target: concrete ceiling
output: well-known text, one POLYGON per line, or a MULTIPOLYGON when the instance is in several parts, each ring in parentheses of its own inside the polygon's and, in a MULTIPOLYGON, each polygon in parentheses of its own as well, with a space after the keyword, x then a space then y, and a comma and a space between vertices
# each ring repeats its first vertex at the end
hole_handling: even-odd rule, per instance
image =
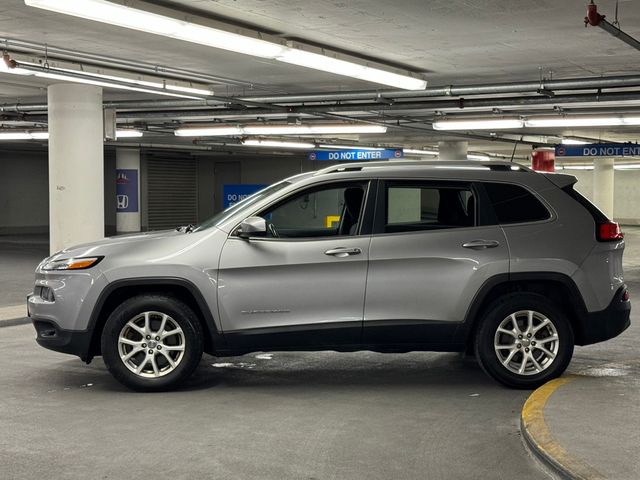
MULTIPOLYGON (((150 1, 179 10, 240 24, 247 27, 372 58, 424 74, 431 85, 487 83, 535 80, 541 75, 561 78, 638 73, 640 53, 596 27, 584 28, 585 0, 403 0, 399 3, 383 0, 186 0, 150 1)), ((3 0, 0 4, 0 37, 13 38, 161 65, 169 65, 259 85, 255 93, 267 91, 288 93, 368 89, 377 88, 375 84, 183 42, 28 7, 20 0, 3 0)), ((41 101, 45 98, 46 81, 0 74, 0 102, 41 101)), ((630 35, 640 37, 640 1, 620 0, 619 5, 621 26, 630 35)), ((573 135, 633 141, 638 134, 637 129, 593 129, 565 132, 573 135)), ((616 0, 599 0, 599 10, 612 21, 616 0)), ((472 147, 479 149, 491 146, 492 150, 508 151, 512 146, 475 142, 472 147)), ((235 86, 215 85, 216 92, 251 93, 249 89, 239 92, 235 86)), ((435 137, 429 136, 423 143, 433 143, 435 137)))

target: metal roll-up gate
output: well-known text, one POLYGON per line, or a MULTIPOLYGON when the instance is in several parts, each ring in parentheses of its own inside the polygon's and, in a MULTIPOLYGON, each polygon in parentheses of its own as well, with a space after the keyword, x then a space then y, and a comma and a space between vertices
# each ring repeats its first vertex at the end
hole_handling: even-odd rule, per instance
POLYGON ((148 230, 159 230, 175 228, 179 225, 197 224, 198 212, 197 164, 196 159, 178 156, 171 158, 161 158, 153 156, 147 156, 148 202, 148 230))

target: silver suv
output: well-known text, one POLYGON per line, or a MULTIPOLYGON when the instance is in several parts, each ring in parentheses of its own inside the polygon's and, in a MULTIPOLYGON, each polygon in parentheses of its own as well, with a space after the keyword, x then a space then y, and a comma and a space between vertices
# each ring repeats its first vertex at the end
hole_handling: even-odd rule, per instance
POLYGON ((393 162, 346 164, 299 175, 270 186, 199 225, 169 231, 116 237, 63 250, 44 260, 37 268, 34 292, 28 298, 28 309, 37 333, 37 343, 47 348, 76 355, 86 362, 100 354, 116 379, 137 391, 173 388, 191 376, 204 352, 223 357, 267 350, 315 350, 401 352, 420 350, 473 352, 487 374, 513 388, 534 388, 564 372, 575 347, 614 338, 629 326, 630 303, 622 272, 623 236, 618 227, 574 189, 575 177, 559 174, 541 174, 511 163, 457 162, 393 162))

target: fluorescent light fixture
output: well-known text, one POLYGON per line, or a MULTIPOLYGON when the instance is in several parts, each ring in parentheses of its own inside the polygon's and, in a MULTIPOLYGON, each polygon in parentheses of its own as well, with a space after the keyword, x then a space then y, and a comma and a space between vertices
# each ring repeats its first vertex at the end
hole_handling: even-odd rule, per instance
POLYGON ((310 143, 298 142, 273 141, 263 140, 245 140, 242 144, 246 146, 270 147, 279 148, 311 149, 315 149, 315 144, 310 143))
POLYGON ((614 169, 619 170, 639 170, 640 168, 640 164, 616 164, 615 166, 614 164, 614 169))
POLYGON ((334 125, 257 125, 235 126, 220 126, 188 128, 183 128, 175 130, 175 136, 226 136, 249 135, 316 135, 339 134, 374 133, 384 133, 388 130, 386 126, 370 125, 361 125, 338 124, 334 125))
POLYGON ((640 125, 640 117, 636 117, 620 115, 606 116, 570 116, 556 116, 530 117, 525 120, 525 126, 534 128, 555 127, 593 127, 616 126, 627 126, 640 125))
POLYGON ((276 60, 288 63, 350 77, 382 84, 408 90, 422 90, 426 88, 427 82, 421 79, 398 74, 371 67, 366 66, 347 61, 334 58, 328 56, 302 50, 289 48, 276 58, 276 60))
POLYGON ((498 129, 513 129, 522 128, 524 123, 522 119, 516 117, 510 118, 501 117, 499 118, 489 118, 444 118, 433 122, 433 128, 436 130, 475 130, 498 129))
POLYGON ((378 147, 367 147, 356 145, 335 145, 325 144, 321 144, 317 147, 327 149, 344 150, 342 149, 351 150, 369 150, 373 151, 380 150, 384 150, 384 148, 378 147))
POLYGON ((4 132, 0 132, 0 141, 3 140, 45 140, 49 138, 48 132, 44 131, 35 131, 31 132, 25 131, 20 131, 10 132, 6 131, 4 132))
POLYGON ((14 68, 9 67, 4 60, 5 59, 0 59, 0 73, 7 73, 17 75, 32 75, 35 73, 31 71, 24 69, 18 67, 14 68))
POLYGON ((486 155, 478 154, 468 154, 467 157, 468 160, 474 160, 489 161, 490 159, 490 157, 486 155))
POLYGON ((5 73, 37 77, 98 86, 174 97, 192 99, 201 99, 201 96, 207 96, 214 94, 209 90, 193 89, 189 87, 183 87, 168 85, 162 83, 145 81, 107 75, 84 72, 68 69, 43 69, 38 65, 25 62, 20 62, 23 65, 37 68, 33 70, 18 67, 14 68, 10 68, 4 61, 0 61, 0 72, 5 73), (180 92, 187 92, 192 93, 197 93, 199 96, 188 95, 180 92), (143 87, 152 87, 154 90, 147 88, 143 87), (115 81, 122 83, 113 83, 115 81))
MULTIPOLYGON (((120 82, 124 82, 133 84, 133 86, 138 85, 144 87, 150 87, 159 89, 163 89, 174 92, 189 93, 201 96, 211 96, 215 94, 212 90, 199 88, 178 86, 164 83, 165 82, 158 82, 135 79, 91 72, 78 71, 76 70, 61 68, 57 68, 56 71, 67 72, 74 74, 80 74, 85 76, 94 77, 98 79, 112 80, 120 82)), ((171 95, 177 97, 197 99, 201 97, 196 97, 184 95, 171 95)))
MULTIPOLYGON (((558 128, 567 127, 595 127, 618 126, 635 126, 640 125, 640 117, 619 115, 605 116, 560 116, 535 116, 524 119, 516 118, 495 118, 491 117, 481 118, 459 118, 451 117, 433 121, 434 130, 481 130, 494 129, 541 128, 554 127, 558 128)), ((563 139, 563 144, 583 144, 587 143, 579 140, 563 139)))
POLYGON ((176 129, 173 133, 177 136, 184 137, 215 136, 238 136, 244 134, 241 128, 237 126, 221 126, 219 127, 207 127, 195 128, 193 127, 176 129))
POLYGON ((591 165, 563 165, 560 167, 564 170, 593 170, 595 166, 591 165))
POLYGON ((32 139, 41 140, 48 140, 50 134, 46 131, 37 131, 35 132, 30 132, 31 137, 32 139))
POLYGON ((138 130, 126 129, 122 129, 124 130, 116 130, 116 138, 139 138, 143 136, 143 132, 138 130))
POLYGON ((404 154, 417 155, 430 155, 435 156, 439 155, 439 152, 435 150, 431 150, 411 149, 403 149, 404 154))
POLYGON ((423 90, 428 82, 422 79, 375 68, 317 53, 310 52, 288 46, 275 40, 269 41, 253 36, 237 34, 220 29, 201 25, 102 0, 24 0, 26 5, 78 17, 203 45, 258 57, 266 58, 377 83, 409 90, 423 90))
POLYGON ((278 44, 213 28, 203 26, 126 6, 102 0, 25 0, 26 5, 78 17, 145 32, 169 37, 189 42, 266 58, 274 58, 282 52, 286 47, 278 44))
POLYGON ((0 140, 30 140, 35 138, 30 134, 26 132, 0 132, 0 140))
MULTIPOLYGON (((29 132, 23 131, 18 132, 0 132, 0 140, 49 140, 49 133, 46 131, 33 131, 29 132)), ((143 132, 138 130, 126 129, 116 130, 116 138, 138 138, 143 136, 143 132)))
POLYGON ((525 126, 533 128, 556 127, 585 127, 608 126, 617 126, 622 125, 620 117, 575 117, 549 116, 547 117, 530 117, 525 120, 525 126))
POLYGON ((588 144, 589 142, 581 140, 569 138, 562 138, 562 144, 567 145, 579 145, 588 144))

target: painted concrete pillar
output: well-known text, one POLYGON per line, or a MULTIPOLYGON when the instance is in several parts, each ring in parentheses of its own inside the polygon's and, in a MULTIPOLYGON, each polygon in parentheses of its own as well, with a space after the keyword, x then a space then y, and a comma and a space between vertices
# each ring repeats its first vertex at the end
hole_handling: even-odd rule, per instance
POLYGON ((595 158, 594 163, 593 188, 593 198, 596 206, 611 219, 613 219, 614 207, 614 158, 595 158))
POLYGON ((104 167, 102 89, 93 85, 70 84, 56 84, 48 87, 49 172, 49 187, 50 249, 51 253, 77 244, 98 240, 104 237, 104 167))
POLYGON ((116 200, 117 204, 116 211, 116 228, 118 233, 137 232, 141 231, 140 198, 140 150, 132 148, 116 148, 116 200))
POLYGON ((439 160, 466 160, 468 151, 468 141, 439 141, 439 160))

